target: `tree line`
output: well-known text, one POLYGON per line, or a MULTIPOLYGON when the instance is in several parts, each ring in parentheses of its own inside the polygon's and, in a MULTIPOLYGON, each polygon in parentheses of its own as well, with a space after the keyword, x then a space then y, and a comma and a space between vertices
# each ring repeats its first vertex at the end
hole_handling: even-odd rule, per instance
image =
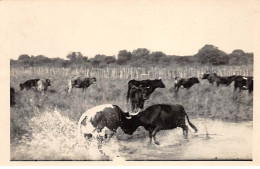
POLYGON ((126 50, 119 51, 117 57, 100 54, 95 55, 92 59, 85 56, 80 52, 71 52, 67 54, 66 59, 58 58, 49 58, 43 55, 34 56, 30 56, 27 54, 23 54, 19 56, 17 60, 11 59, 10 61, 11 67, 25 67, 23 68, 32 67, 56 67, 73 68, 110 67, 126 66, 137 67, 150 67, 148 66, 164 67, 177 65, 180 66, 196 66, 205 65, 209 66, 214 65, 214 66, 223 65, 253 65, 253 53, 247 53, 242 50, 238 49, 229 54, 225 53, 226 52, 220 50, 216 47, 212 45, 204 45, 195 55, 187 56, 167 55, 160 51, 151 52, 151 51, 145 48, 139 48, 131 52, 126 50))

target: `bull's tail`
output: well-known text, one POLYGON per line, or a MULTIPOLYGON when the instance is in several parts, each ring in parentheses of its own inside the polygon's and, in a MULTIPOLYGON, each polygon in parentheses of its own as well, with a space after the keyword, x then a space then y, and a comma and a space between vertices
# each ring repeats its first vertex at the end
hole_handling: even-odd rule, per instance
POLYGON ((196 133, 198 130, 195 126, 195 125, 190 122, 187 114, 185 114, 188 122, 191 127, 195 130, 196 133))
POLYGON ((183 110, 187 119, 187 120, 189 124, 195 131, 196 133, 198 130, 195 126, 195 125, 191 123, 187 114, 184 109, 183 107, 183 110))

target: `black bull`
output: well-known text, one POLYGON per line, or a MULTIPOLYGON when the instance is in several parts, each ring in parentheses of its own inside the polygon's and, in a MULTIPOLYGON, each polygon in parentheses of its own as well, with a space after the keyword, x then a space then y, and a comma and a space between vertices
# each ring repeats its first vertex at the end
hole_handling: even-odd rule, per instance
POLYGON ((68 92, 69 94, 72 90, 72 88, 82 88, 83 92, 85 92, 88 87, 92 84, 96 83, 96 81, 97 81, 95 77, 90 78, 88 77, 84 77, 76 76, 78 77, 73 77, 68 80, 68 92))
POLYGON ((175 87, 174 85, 175 92, 178 92, 179 89, 182 85, 182 87, 187 89, 191 88, 194 84, 199 83, 200 83, 198 79, 199 78, 194 77, 186 79, 180 78, 176 77, 178 78, 175 78, 175 87))
POLYGON ((106 137, 106 136, 103 130, 106 128, 115 133, 118 128, 120 127, 124 133, 131 135, 134 133, 139 126, 143 126, 149 133, 150 141, 151 143, 154 138, 154 143, 158 145, 159 143, 155 137, 157 132, 161 130, 165 130, 172 129, 179 127, 183 128, 183 135, 186 137, 188 133, 188 127, 185 123, 185 116, 189 124, 197 133, 197 128, 190 122, 188 117, 182 105, 176 105, 156 104, 158 105, 153 105, 147 108, 146 109, 130 119, 128 119, 125 117, 127 113, 123 112, 118 106, 114 105, 104 105, 98 106, 88 110, 87 112, 82 115, 78 123, 79 134, 81 135, 81 129, 82 123, 86 118, 86 130, 85 134, 88 136, 92 135, 93 136, 102 135, 102 137, 106 137))
POLYGON ((20 88, 21 92, 24 88, 27 90, 28 90, 34 87, 37 87, 37 84, 40 79, 31 79, 24 82, 25 83, 20 83, 20 88))
POLYGON ((128 83, 128 89, 126 98, 128 103, 129 97, 130 99, 131 104, 132 108, 132 110, 133 112, 136 108, 143 109, 144 104, 145 100, 148 100, 150 96, 155 90, 157 88, 165 88, 165 86, 161 79, 159 78, 160 79, 148 80, 143 80, 139 81, 135 80, 130 80, 128 83), (141 91, 141 93, 142 97, 136 99, 136 90, 138 87, 141 91))

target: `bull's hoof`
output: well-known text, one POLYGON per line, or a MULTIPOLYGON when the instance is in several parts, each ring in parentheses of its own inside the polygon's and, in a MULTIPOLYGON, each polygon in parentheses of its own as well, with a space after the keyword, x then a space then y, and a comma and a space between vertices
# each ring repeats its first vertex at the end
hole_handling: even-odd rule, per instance
POLYGON ((84 137, 88 140, 92 139, 93 135, 92 137, 92 134, 84 134, 84 137))
POLYGON ((157 141, 154 141, 154 144, 159 145, 161 144, 157 141))

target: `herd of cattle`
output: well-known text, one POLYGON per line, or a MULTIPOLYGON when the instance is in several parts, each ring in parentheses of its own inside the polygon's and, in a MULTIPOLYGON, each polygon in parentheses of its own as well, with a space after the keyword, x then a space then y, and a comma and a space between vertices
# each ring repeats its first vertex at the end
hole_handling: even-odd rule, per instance
MULTIPOLYGON (((127 101, 130 100, 132 110, 143 109, 145 100, 149 99, 150 95, 154 92, 156 88, 165 88, 165 86, 160 78, 153 80, 143 80, 139 81, 135 80, 131 80, 128 82, 127 101)), ((216 84, 217 87, 222 84, 222 85, 229 86, 234 80, 234 92, 238 89, 241 93, 241 90, 248 90, 249 93, 252 93, 253 89, 253 77, 249 76, 234 75, 232 76, 219 76, 215 73, 202 73, 202 79, 207 79, 210 84, 216 84)), ((23 83, 20 83, 20 89, 21 91, 25 89, 27 90, 37 88, 35 89, 43 94, 47 91, 49 85, 51 87, 51 78, 46 79, 32 79, 28 80, 23 83)), ((93 84, 97 81, 95 77, 90 78, 77 76, 78 77, 73 77, 68 80, 68 85, 67 92, 71 94, 72 88, 82 88, 84 93, 88 87, 93 84)), ((197 77, 193 77, 185 79, 186 78, 175 77, 174 84, 174 91, 177 93, 179 90, 179 88, 184 88, 189 89, 195 84, 200 82, 197 77)), ((15 90, 12 86, 10 89, 10 102, 11 106, 15 105, 15 90)))
MULTIPOLYGON (((151 143, 153 138, 155 144, 159 144, 155 137, 156 133, 161 130, 173 129, 177 127, 182 127, 184 136, 187 136, 188 128, 185 123, 185 117, 190 125, 197 133, 198 129, 191 123, 182 105, 173 105, 159 104, 153 105, 143 110, 145 102, 155 90, 157 88, 166 88, 160 77, 159 79, 149 80, 143 80, 139 81, 135 80, 130 80, 128 83, 128 89, 126 98, 128 103, 130 99, 131 107, 131 112, 124 112, 121 108, 116 105, 107 104, 94 107, 86 111, 79 119, 78 124, 79 135, 83 135, 81 130, 83 122, 85 121, 84 137, 89 139, 94 137, 103 138, 109 138, 107 131, 109 131, 111 137, 119 127, 127 134, 132 134, 139 126, 143 126, 149 133, 150 141, 151 143)), ((216 73, 208 74, 203 72, 202 79, 207 79, 209 83, 216 84, 217 87, 222 84, 228 86, 234 81, 234 91, 238 90, 248 90, 251 94, 253 90, 253 77, 237 76, 236 75, 225 77, 218 76, 216 73)), ((46 79, 31 79, 20 84, 20 90, 28 90, 34 88, 44 94, 49 86, 51 86, 51 78, 46 79)), ((95 77, 91 78, 81 77, 73 77, 68 80, 68 87, 67 92, 70 93, 73 88, 82 88, 84 92, 89 86, 97 81, 95 77)), ((200 83, 198 78, 194 77, 187 79, 176 77, 174 81, 174 89, 177 94, 179 88, 183 88, 190 89, 195 83, 200 83)), ((15 91, 13 87, 9 90, 11 95, 10 100, 11 106, 15 105, 15 91)))

